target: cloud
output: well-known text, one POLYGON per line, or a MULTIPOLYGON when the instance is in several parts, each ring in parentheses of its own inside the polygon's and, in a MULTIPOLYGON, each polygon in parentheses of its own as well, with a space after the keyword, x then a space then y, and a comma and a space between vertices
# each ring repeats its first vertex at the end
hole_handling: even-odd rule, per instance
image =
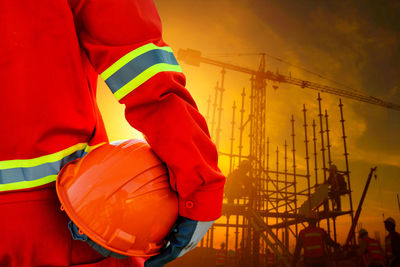
MULTIPOLYGON (((258 69, 259 56, 238 56, 238 54, 264 52, 292 63, 292 66, 267 56, 267 68, 273 71, 326 85, 343 88, 343 86, 293 66, 302 66, 325 77, 366 93, 396 103, 400 103, 400 24, 398 20, 400 5, 398 1, 314 1, 230 1, 226 0, 204 1, 156 0, 164 25, 164 37, 175 48, 191 48, 198 49, 216 59, 238 65, 258 69)), ((370 167, 376 164, 393 167, 384 167, 385 180, 395 191, 398 174, 396 167, 400 167, 400 112, 343 98, 347 140, 354 194, 354 199, 358 201, 366 174, 370 167)), ((266 118, 267 132, 271 141, 271 154, 278 146, 282 153, 285 138, 290 144, 291 136, 290 117, 294 115, 296 127, 296 149, 299 169, 305 170, 304 154, 302 104, 306 104, 309 126, 314 118, 318 124, 318 106, 316 100, 317 92, 281 83, 278 90, 273 90, 268 81, 266 118)), ((223 141, 221 147, 225 152, 230 150, 231 117, 233 100, 239 106, 241 102, 240 94, 244 86, 249 95, 249 76, 231 71, 226 73, 222 128, 223 141)), ((208 95, 213 95, 216 81, 220 79, 220 68, 203 65, 199 68, 182 64, 188 78, 189 87, 204 114, 207 112, 207 103, 208 95)), ((337 96, 322 94, 323 102, 323 110, 328 109, 333 160, 344 170, 343 144, 337 96)), ((364 211, 366 221, 379 221, 381 216, 364 211)), ((234 152, 238 151, 237 145, 238 131, 236 131, 234 152)), ((247 97, 245 116, 249 114, 249 101, 247 97)), ((377 202, 366 202, 372 207, 376 208, 377 202)), ((379 199, 379 194, 371 194, 372 198, 379 199)), ((391 200, 387 199, 385 203, 390 207, 391 200)), ((248 141, 248 131, 243 136, 248 141)), ((245 142, 247 154, 249 141, 245 142)), ((236 119, 240 115, 237 108, 236 119)), ((224 170, 229 169, 225 162, 224 170)), ((271 156, 271 163, 275 159, 271 156)))

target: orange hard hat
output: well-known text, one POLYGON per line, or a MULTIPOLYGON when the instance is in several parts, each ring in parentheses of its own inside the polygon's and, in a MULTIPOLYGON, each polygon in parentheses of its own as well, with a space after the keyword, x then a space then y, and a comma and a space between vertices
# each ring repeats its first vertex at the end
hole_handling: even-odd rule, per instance
POLYGON ((64 210, 81 231, 96 243, 103 247, 119 254, 131 256, 151 256, 156 255, 165 243, 165 239, 178 217, 178 202, 176 193, 170 188, 167 168, 144 141, 128 140, 118 145, 106 144, 97 148, 84 157, 71 162, 62 168, 57 178, 56 187, 58 196, 64 210))

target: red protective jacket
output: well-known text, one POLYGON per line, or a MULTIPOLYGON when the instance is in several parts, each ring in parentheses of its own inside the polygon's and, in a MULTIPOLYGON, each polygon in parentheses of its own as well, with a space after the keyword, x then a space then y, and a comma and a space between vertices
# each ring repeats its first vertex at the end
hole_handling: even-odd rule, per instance
POLYGON ((226 250, 224 249, 220 249, 217 252, 216 259, 216 263, 217 267, 219 265, 225 265, 226 261, 226 250))
POLYGON ((378 241, 374 239, 368 237, 364 237, 359 240, 365 242, 366 246, 366 252, 363 256, 363 260, 366 264, 370 262, 373 263, 381 262, 383 263, 385 259, 385 257, 378 241))
MULTIPOLYGON (((35 191, 36 196, 41 199, 42 190, 37 190, 38 186, 47 185, 52 188, 52 183, 61 167, 71 160, 81 156, 95 146, 107 141, 105 129, 96 102, 96 76, 101 75, 119 101, 126 106, 126 118, 131 125, 143 133, 154 150, 169 168, 171 185, 179 194, 179 214, 195 220, 207 221, 217 219, 221 212, 224 178, 217 166, 217 155, 215 147, 210 139, 207 126, 185 86, 185 78, 170 49, 161 39, 161 23, 154 4, 152 0, 19 0, 15 1, 0 1, 0 78, 2 82, 0 95, 0 202, 5 203, 17 194, 18 203, 23 202, 27 193, 35 191)), ((18 220, 37 222, 37 225, 29 225, 30 231, 38 231, 40 212, 38 207, 25 206, 9 208, 7 212, 14 211, 16 216, 2 216, 1 231, 18 220)), ((56 203, 53 196, 47 200, 56 203)), ((0 263, 2 253, 0 245, 0 263)))
POLYGON ((268 253, 266 255, 266 266, 275 266, 276 262, 275 261, 275 254, 272 252, 268 253))
POLYGON ((325 247, 324 241, 326 233, 323 229, 316 227, 309 226, 300 231, 299 236, 303 245, 304 251, 304 257, 307 258, 317 258, 324 257, 326 256, 325 247))

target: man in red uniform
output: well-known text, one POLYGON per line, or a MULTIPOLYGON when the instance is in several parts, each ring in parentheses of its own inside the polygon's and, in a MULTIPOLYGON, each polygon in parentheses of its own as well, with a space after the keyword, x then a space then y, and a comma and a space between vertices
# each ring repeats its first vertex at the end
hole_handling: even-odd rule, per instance
POLYGON ((371 267, 383 267, 385 262, 385 257, 384 257, 382 249, 378 241, 369 237, 368 232, 364 229, 363 228, 359 230, 359 249, 358 254, 362 257, 362 261, 364 265, 364 266, 371 267))
POLYGON ((216 265, 217 267, 221 267, 225 266, 226 262, 226 253, 225 244, 223 241, 220 246, 220 248, 217 252, 216 259, 216 265))
POLYGON ((168 165, 171 187, 177 191, 179 199, 179 218, 167 246, 159 255, 146 261, 146 266, 160 266, 193 249, 221 212, 224 178, 217 166, 218 157, 214 145, 211 141, 205 121, 198 111, 195 103, 185 87, 185 78, 170 48, 162 41, 160 20, 153 0, 67 0, 63 1, 45 0, 0 1, 0 54, 0 77, 2 81, 0 92, 0 120, 2 128, 0 135, 0 205, 1 221, 0 266, 65 266, 94 263, 89 266, 114 266, 131 265, 130 259, 121 261, 106 259, 83 242, 72 240, 67 226, 69 219, 60 210, 54 187, 54 181, 60 169, 68 162, 82 156, 97 146, 108 141, 103 123, 96 102, 96 82, 99 74, 104 79, 119 102, 126 106, 125 115, 129 123, 144 134, 155 153, 168 165))
POLYGON ((393 218, 389 217, 384 221, 385 229, 390 233, 386 236, 385 241, 385 250, 386 262, 387 266, 391 266, 395 267, 400 266, 400 234, 395 231, 395 222, 393 218))
POLYGON ((328 255, 326 247, 327 246, 338 248, 340 245, 333 241, 324 230, 316 225, 317 221, 316 214, 312 213, 307 219, 309 226, 305 228, 300 231, 297 240, 294 255, 292 266, 295 267, 299 258, 301 249, 302 247, 304 250, 304 261, 306 267, 322 267, 327 266, 328 262, 328 255))
POLYGON ((269 267, 273 267, 276 266, 276 259, 275 255, 272 251, 271 252, 269 248, 266 248, 265 261, 266 262, 265 266, 269 267))

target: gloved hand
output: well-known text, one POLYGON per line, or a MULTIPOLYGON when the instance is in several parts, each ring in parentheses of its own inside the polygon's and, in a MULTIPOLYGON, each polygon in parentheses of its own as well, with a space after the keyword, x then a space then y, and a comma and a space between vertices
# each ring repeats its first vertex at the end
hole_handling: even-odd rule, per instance
POLYGON ((180 216, 179 215, 176 225, 167 239, 167 243, 165 247, 161 250, 160 254, 159 254, 148 259, 145 263, 145 267, 158 267, 162 266, 175 259, 182 256, 191 250, 194 249, 210 228, 214 221, 196 221, 180 216))
POLYGON ((128 257, 129 256, 122 255, 109 250, 99 245, 93 241, 83 233, 80 232, 78 227, 71 221, 68 223, 68 227, 70 231, 71 235, 74 240, 79 240, 85 242, 101 255, 105 257, 113 257, 119 259, 124 259, 128 257))

